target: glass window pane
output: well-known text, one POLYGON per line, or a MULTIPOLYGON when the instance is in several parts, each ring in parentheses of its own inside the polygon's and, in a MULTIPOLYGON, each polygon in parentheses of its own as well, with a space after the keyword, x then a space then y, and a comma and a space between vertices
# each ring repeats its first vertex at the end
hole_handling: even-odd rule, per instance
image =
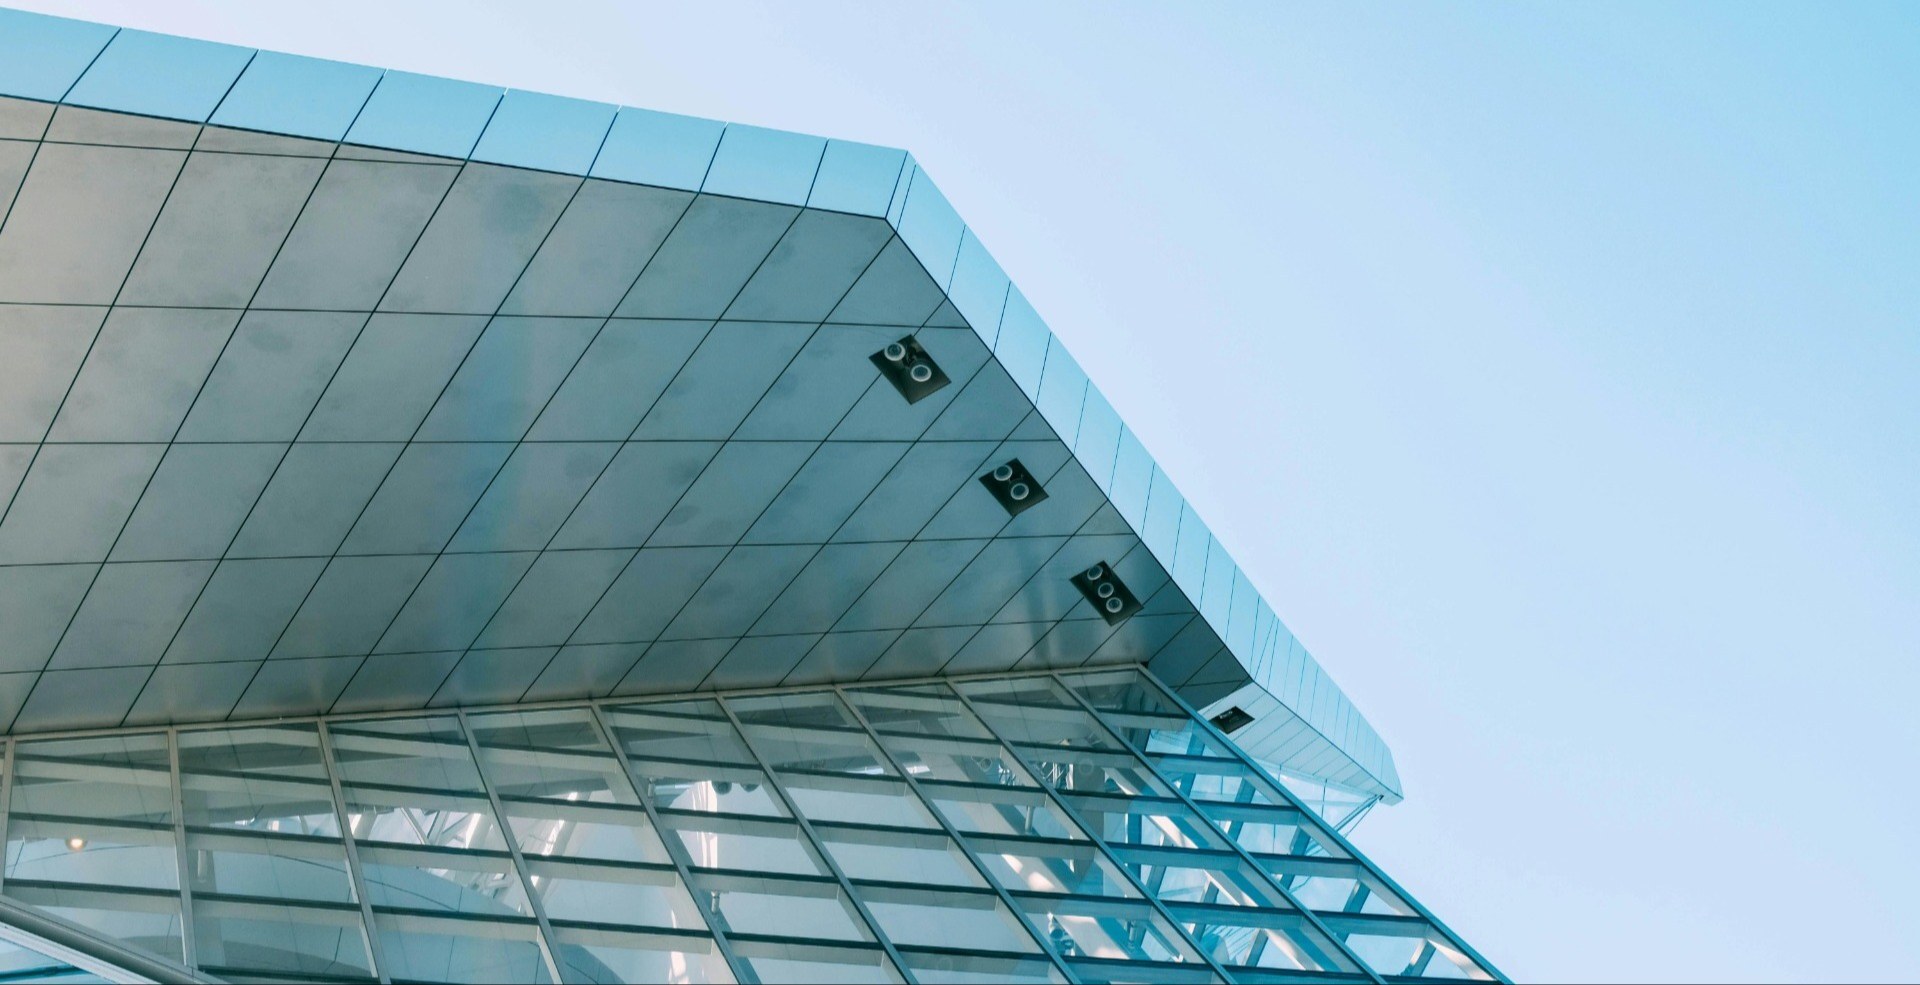
POLYGON ((1002 838, 981 838, 972 840, 972 846, 994 877, 1008 890, 1136 899, 1140 895, 1127 881, 1123 874, 1089 842, 1079 841, 1002 838))
POLYGON ((33 881, 165 890, 178 888, 178 864, 173 833, 170 827, 101 824, 80 819, 47 819, 17 815, 9 820, 6 863, 6 882, 33 881))
POLYGON ((1138 961, 1190 962, 1199 960, 1177 932, 1145 902, 1065 896, 1021 895, 1016 899, 1056 953, 1069 958, 1084 957, 1138 961))
POLYGON ((557 961, 563 982, 587 985, 651 982, 697 985, 735 981, 712 939, 703 935, 680 934, 674 935, 624 933, 597 928, 580 928, 558 925, 554 928, 557 941, 557 961))
POLYGON ((1028 835, 1052 838, 1079 839, 1088 837, 1044 792, 1036 788, 988 787, 922 781, 921 788, 950 825, 961 832, 1003 835, 1028 835))
POLYGON ((695 813, 662 813, 661 821, 685 847, 690 863, 697 867, 824 876, 828 871, 816 858, 797 825, 788 821, 766 819, 717 817, 695 813))
POLYGON ((255 901, 237 902, 195 897, 194 914, 196 957, 200 967, 230 979, 250 979, 265 975, 368 977, 373 973, 358 907, 328 907, 272 906, 255 901))
POLYGON ((782 785, 801 813, 815 822, 836 821, 901 827, 934 828, 939 826, 903 781, 894 777, 787 773, 781 776, 782 785))
POLYGON ((862 947, 812 941, 788 940, 736 940, 733 945, 734 953, 764 982, 783 982, 893 983, 902 980, 889 965, 883 951, 877 946, 862 947))
POLYGON ((170 891, 146 891, 97 889, 81 886, 52 886, 8 882, 6 894, 19 902, 39 907, 54 915, 77 923, 111 939, 178 961, 183 954, 181 914, 177 893, 170 891))
POLYGON ((823 824, 816 825, 815 831, 825 849, 847 878, 961 887, 978 887, 986 885, 977 871, 950 837, 937 830, 904 831, 823 824))
POLYGON ((606 805, 549 801, 502 800, 502 806, 521 853, 529 857, 542 856, 663 864, 671 861, 648 816, 639 808, 617 808, 606 805))
POLYGON ((52 815, 170 825, 173 819, 169 758, 166 735, 157 733, 82 739, 17 743, 15 748, 14 779, 10 809, 13 814, 52 815))
POLYGON ((343 844, 337 841, 283 836, 249 836, 212 832, 188 831, 187 840, 190 881, 196 895, 206 893, 306 901, 354 903, 343 844))
POLYGON ((343 781, 455 791, 479 792, 485 790, 457 719, 449 717, 342 722, 328 726, 336 763, 343 781))
POLYGON ((863 902, 889 940, 900 945, 961 947, 999 952, 1033 952, 1039 950, 1032 938, 991 891, 959 892, 952 889, 933 891, 902 887, 864 885, 857 888, 863 902))
POLYGON ((1038 955, 992 954, 959 954, 902 948, 902 958, 919 982, 949 985, 993 985, 1004 982, 1023 983, 1040 983, 1064 981, 1050 961, 1038 955))
POLYGON ((393 979, 435 982, 550 982, 537 941, 537 927, 533 921, 513 922, 464 920, 376 911, 375 916, 386 973, 393 979))
POLYGON ((360 848, 359 855, 368 898, 375 906, 496 917, 532 914, 521 883, 506 855, 421 850, 369 845, 360 848))
POLYGON ((529 859, 530 875, 549 919, 593 923, 613 923, 637 927, 706 930, 706 923, 672 867, 590 865, 556 860, 529 859))
POLYGON ((636 803, 629 781, 583 708, 470 716, 468 720, 480 749, 483 768, 495 792, 503 796, 599 802, 636 803))
POLYGON ((184 731, 178 734, 183 805, 188 826, 227 827, 250 831, 339 837, 340 831, 320 750, 317 729, 312 726, 280 726, 272 727, 184 731))
POLYGON ((941 685, 919 685, 868 689, 852 689, 846 695, 876 731, 885 733, 942 736, 988 739, 990 734, 967 707, 941 685))
POLYGON ((466 850, 506 851, 506 844, 485 795, 353 787, 343 788, 351 828, 356 840, 466 850))
POLYGON ((809 940, 866 941, 871 938, 837 882, 828 877, 762 876, 740 873, 693 872, 695 898, 732 933, 780 936, 809 940))

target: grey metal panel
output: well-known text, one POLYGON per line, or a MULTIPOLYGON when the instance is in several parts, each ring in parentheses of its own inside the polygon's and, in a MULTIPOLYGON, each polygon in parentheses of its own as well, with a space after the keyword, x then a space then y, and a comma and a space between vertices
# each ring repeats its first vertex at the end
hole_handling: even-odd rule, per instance
POLYGON ((813 543, 827 540, 871 493, 911 446, 904 442, 830 442, 820 446, 744 535, 745 543, 813 543))
POLYGON ((890 474, 877 487, 834 537, 836 541, 912 539, 949 499, 980 473, 997 446, 984 442, 945 442, 941 443, 917 443, 910 448, 890 474))
POLYGON ((0 441, 39 442, 45 435, 109 309, 101 307, 17 305, 0 305, 0 441))
POLYGON ((638 547, 644 543, 722 447, 718 442, 635 442, 624 445, 555 537, 552 547, 559 549, 638 547))
POLYGON ((325 167, 324 160, 302 157, 196 152, 189 157, 121 292, 118 303, 184 306, 241 307, 251 298, 325 167))
POLYGON ((766 680, 782 680, 794 668, 821 637, 817 634, 791 636, 765 636, 740 638, 699 686, 716 689, 753 685, 766 680))
POLYGON ((944 296, 902 241, 896 238, 888 242, 828 316, 829 322, 878 325, 921 325, 944 300, 944 296))
POLYGON ((283 456, 286 444, 183 444, 170 445, 113 550, 109 560, 118 561, 218 558, 225 552, 283 456))
POLYGON ((694 197, 687 192, 589 179, 580 189, 502 306, 502 313, 602 317, 610 315, 694 197))
POLYGON ((692 203, 671 235, 667 237, 616 312, 618 316, 695 319, 718 319, 800 211, 794 207, 703 195, 692 203))
POLYGON ((837 631, 884 629, 903 629, 911 625, 916 614, 924 609, 987 543, 980 540, 917 541, 908 545, 860 599, 833 627, 837 631))
POLYGON ((548 552, 541 555, 494 615, 475 646, 493 648, 563 644, 635 554, 629 549, 548 552))
POLYGON ((830 326, 816 332, 780 374, 741 425, 735 437, 743 439, 786 440, 824 440, 870 388, 889 389, 879 379, 868 357, 906 333, 894 328, 857 326, 830 326))
POLYGON ((635 428, 714 325, 712 321, 691 321, 612 319, 603 327, 528 433, 529 440, 624 440, 632 436, 635 428))
POLYGON ((616 695, 671 693, 695 689, 707 677, 732 646, 733 640, 692 640, 660 642, 649 646, 622 681, 611 692, 616 695))
POLYGON ((341 693, 363 661, 359 656, 343 656, 314 659, 270 660, 263 664, 231 714, 235 717, 267 717, 284 714, 298 714, 304 709, 330 707, 341 693))
POLYGON ((914 623, 919 626, 976 625, 990 621, 1006 604, 1067 542, 1067 537, 994 539, 980 552, 914 623))
POLYGON ((485 326, 486 318, 472 315, 376 314, 370 319, 318 403, 300 435, 302 441, 403 441, 412 436, 485 326))
POLYGON ((394 553, 431 553, 443 549, 515 446, 506 443, 409 444, 341 547, 341 553, 381 554, 394 553))
POLYGON ((189 412, 178 439, 184 441, 293 441, 366 321, 364 314, 348 312, 253 311, 243 317, 189 412))
POLYGON ((592 319, 500 317, 491 321, 421 426, 416 440, 518 440, 531 426, 599 328, 599 322, 592 319))
POLYGON ((740 546, 733 549, 661 634, 662 639, 708 638, 743 635, 817 551, 814 545, 790 545, 786 546, 740 546))
POLYGON ((230 559, 222 561, 200 595, 165 654, 165 663, 221 662, 265 659, 326 565, 325 558, 230 559))
POLYGON ((867 671, 867 676, 876 679, 900 677, 927 676, 939 673, 981 628, 976 626, 912 628, 901 634, 867 671))
POLYGON ((54 423, 48 439, 55 442, 170 441, 184 419, 193 400, 238 321, 238 312, 197 309, 116 308, 107 318, 54 423))
POLYGON ((239 700, 252 680, 259 666, 257 662, 246 663, 214 663, 167 665, 156 668, 124 720, 126 725, 145 725, 222 719, 239 700))
POLYGON ((400 443, 293 444, 228 552, 232 557, 259 557, 332 554, 337 549, 404 447, 400 443))
POLYGON ((462 650, 426 653, 376 654, 369 657, 334 703, 335 712, 370 712, 422 707, 434 696, 460 659, 462 650))
POLYGON ((6 627, 0 634, 0 673, 39 671, 43 668, 93 581, 98 566, 91 564, 0 567, 0 626, 6 627))
POLYGON ((489 618, 523 576, 536 555, 531 552, 483 554, 445 554, 438 559, 374 649, 375 653, 418 652, 462 649, 472 644, 489 618))
POLYGON ((400 270, 379 307, 386 311, 494 313, 515 281, 557 219, 582 179, 471 162, 464 168, 400 270))
POLYGON ((471 704, 515 702, 533 682, 555 652, 554 647, 542 648, 498 650, 469 650, 462 657, 429 704, 436 707, 471 704))
POLYGON ((157 663, 213 571, 214 561, 153 561, 149 563, 103 566, 52 659, 46 666, 57 671, 90 666, 150 666, 157 663))
POLYGON ((906 546, 905 542, 878 542, 874 543, 830 544, 820 549, 790 581, 750 630, 758 634, 821 633, 831 629, 841 614, 847 611, 906 546))
POLYGON ((112 303, 186 156, 181 151, 81 145, 44 144, 17 195, 0 236, 0 296, 12 301, 75 304, 112 303))
POLYGON ((695 548, 650 548, 639 551, 568 642, 582 643, 636 642, 654 639, 726 555, 726 548, 703 547, 695 548))
POLYGON ((561 648, 529 689, 524 698, 529 701, 546 700, 564 695, 587 694, 600 696, 611 692, 646 651, 648 643, 572 645, 561 648))
POLYGON ((460 169, 451 166, 384 163, 335 159, 328 166, 310 200, 270 268, 253 303, 257 308, 370 311, 393 279, 460 169))
POLYGON ((525 443, 517 446, 488 489, 464 521, 447 549, 460 552, 481 551, 540 550, 545 548, 619 449, 619 443, 567 443, 525 443))
POLYGON ((800 214, 732 302, 726 314, 730 319, 819 322, 827 317, 892 236, 892 229, 881 219, 809 210, 800 214))
POLYGON ((374 646, 435 559, 430 556, 337 557, 331 561, 270 654, 275 660, 368 653, 374 646))
POLYGON ((891 630, 827 633, 817 641, 804 657, 782 680, 782 685, 791 685, 860 679, 900 635, 898 631, 891 630))
POLYGON ((86 728, 118 725, 131 708, 151 674, 148 667, 114 667, 94 669, 51 670, 41 674, 11 727, 16 731, 38 731, 56 728, 86 728))
POLYGON ((643 439, 722 439, 729 438, 816 329, 811 325, 794 323, 722 322, 716 324, 645 416, 634 436, 643 439))
POLYGON ((736 543, 810 455, 814 446, 804 443, 776 442, 730 442, 724 446, 674 509, 663 519, 648 543, 654 546, 676 546, 736 543))
POLYGON ((141 491, 165 451, 165 445, 101 444, 45 446, 20 485, 0 530, 0 564, 94 561, 104 560, 119 529, 133 509, 141 491))
POLYGON ((949 385, 910 406, 889 386, 870 387, 831 435, 833 440, 910 440, 919 438, 942 413, 989 358, 988 352, 971 331, 946 329, 921 329, 911 333, 952 381, 949 385))

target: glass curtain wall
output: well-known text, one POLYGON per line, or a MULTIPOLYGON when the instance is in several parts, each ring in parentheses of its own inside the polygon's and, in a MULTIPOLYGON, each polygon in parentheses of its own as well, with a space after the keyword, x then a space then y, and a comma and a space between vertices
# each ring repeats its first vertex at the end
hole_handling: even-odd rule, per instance
POLYGON ((10 740, 0 790, 7 847, 0 891, 110 937, 221 978, 266 981, 786 982, 1321 981, 1492 978, 1497 974, 1353 850, 1343 838, 1144 671, 1133 669, 714 696, 10 740))

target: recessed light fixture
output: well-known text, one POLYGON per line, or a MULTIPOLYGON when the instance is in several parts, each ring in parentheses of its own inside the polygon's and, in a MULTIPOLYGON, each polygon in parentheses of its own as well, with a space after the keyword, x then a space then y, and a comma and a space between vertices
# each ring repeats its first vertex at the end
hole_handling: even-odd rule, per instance
POLYGON ((1128 618, 1141 608, 1141 604, 1127 588, 1109 564, 1101 562, 1072 577, 1071 581, 1108 624, 1117 624, 1128 618))
POLYGON ((949 379, 915 338, 910 335, 887 345, 869 357, 872 362, 911 405, 948 385, 949 379))
POLYGON ((1047 493, 1016 457, 1003 463, 980 477, 980 481, 1011 516, 1016 516, 1047 498, 1047 493))
POLYGON ((1254 720, 1253 716, 1236 705, 1210 718, 1211 723, 1223 733, 1230 734, 1250 723, 1254 720))

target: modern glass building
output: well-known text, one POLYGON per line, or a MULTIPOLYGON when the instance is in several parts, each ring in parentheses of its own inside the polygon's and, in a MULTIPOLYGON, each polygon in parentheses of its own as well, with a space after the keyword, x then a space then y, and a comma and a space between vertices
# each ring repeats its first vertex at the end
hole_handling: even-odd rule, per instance
POLYGON ((1383 981, 1501 977, 1355 849, 1342 833, 1371 806, 1402 796, 1389 749, 1272 610, 910 155, 896 150, 0 10, 0 831, 0 980, 135 981, 1383 981))

